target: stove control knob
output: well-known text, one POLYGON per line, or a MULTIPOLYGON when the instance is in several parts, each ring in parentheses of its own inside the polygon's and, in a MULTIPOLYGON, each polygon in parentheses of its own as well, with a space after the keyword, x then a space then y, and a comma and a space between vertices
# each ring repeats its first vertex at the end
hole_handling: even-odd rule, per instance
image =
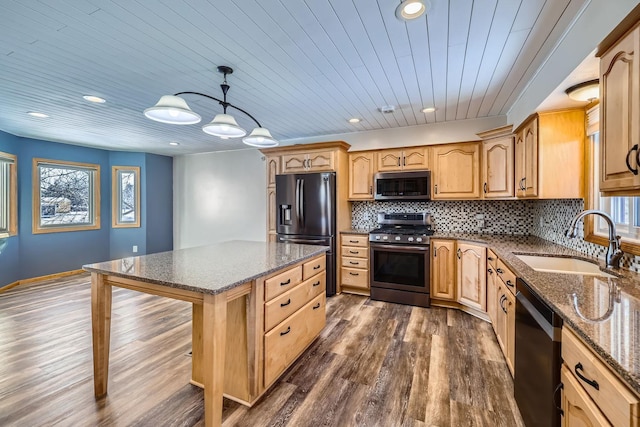
POLYGON ((375 237, 376 240, 380 240, 381 238, 381 236, 377 235, 375 237))
POLYGON ((416 240, 417 242, 421 242, 424 240, 420 237, 417 237, 416 240))
POLYGON ((414 238, 412 237, 408 237, 408 241, 411 242, 415 241, 414 240, 414 238))
POLYGON ((396 241, 400 241, 401 239, 401 237, 400 236, 396 236, 395 239, 396 241))
POLYGON ((388 240, 388 236, 383 236, 383 240, 388 240))

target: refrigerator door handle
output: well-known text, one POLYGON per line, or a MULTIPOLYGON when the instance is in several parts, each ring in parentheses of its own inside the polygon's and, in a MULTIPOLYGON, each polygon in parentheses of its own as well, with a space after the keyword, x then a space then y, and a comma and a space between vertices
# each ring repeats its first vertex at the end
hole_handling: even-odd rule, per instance
POLYGON ((299 200, 300 198, 300 222, 303 227, 305 222, 304 213, 304 179, 300 179, 301 184, 300 185, 300 195, 299 200))
POLYGON ((295 202, 296 220, 298 224, 299 226, 300 224, 300 185, 301 181, 300 179, 296 179, 295 198, 295 202))

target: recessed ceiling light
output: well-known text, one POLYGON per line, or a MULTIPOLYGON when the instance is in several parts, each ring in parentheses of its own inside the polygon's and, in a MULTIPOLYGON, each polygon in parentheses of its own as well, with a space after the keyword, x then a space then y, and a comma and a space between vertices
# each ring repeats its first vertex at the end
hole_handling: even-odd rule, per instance
POLYGON ((178 146, 181 145, 177 142, 170 142, 169 145, 174 146, 178 146))
POLYGON ((106 101, 106 100, 100 97, 91 95, 84 95, 83 98, 88 101, 90 102, 97 103, 105 103, 106 101))
POLYGON ((429 113, 437 111, 435 107, 426 107, 421 110, 424 113, 429 113))
POLYGON ((38 112, 33 112, 31 111, 26 114, 33 116, 34 117, 43 118, 47 118, 50 117, 46 114, 38 112))
POLYGON ((431 5, 429 0, 404 0, 396 7, 395 14, 397 18, 404 21, 416 19, 426 13, 426 12, 430 7, 431 5))
POLYGON ((358 118, 353 117, 355 118, 350 118, 348 121, 348 122, 353 124, 358 123, 362 120, 358 118))

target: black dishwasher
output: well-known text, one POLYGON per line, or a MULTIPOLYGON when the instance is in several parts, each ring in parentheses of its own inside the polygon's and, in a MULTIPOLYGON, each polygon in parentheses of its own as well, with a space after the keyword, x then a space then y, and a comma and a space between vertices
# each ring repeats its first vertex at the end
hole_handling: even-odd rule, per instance
POLYGON ((554 396, 554 392, 560 381, 561 355, 561 332, 562 320, 522 279, 518 278, 516 286, 515 357, 514 391, 516 401, 526 427, 553 427, 560 426, 560 422, 559 397, 554 396))

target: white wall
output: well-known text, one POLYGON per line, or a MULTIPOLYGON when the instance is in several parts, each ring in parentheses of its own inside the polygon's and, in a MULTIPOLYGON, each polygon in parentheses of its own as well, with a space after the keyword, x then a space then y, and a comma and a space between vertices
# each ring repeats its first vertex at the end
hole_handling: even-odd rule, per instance
POLYGON ((178 249, 237 239, 265 241, 266 235, 266 172, 262 154, 256 149, 180 156, 174 158, 174 248, 178 249))
POLYGON ((638 0, 590 0, 579 17, 575 21, 574 25, 570 28, 548 58, 530 81, 508 112, 508 122, 516 127, 520 124, 532 113, 536 111, 538 107, 558 86, 598 45, 633 8, 638 4, 638 0))

